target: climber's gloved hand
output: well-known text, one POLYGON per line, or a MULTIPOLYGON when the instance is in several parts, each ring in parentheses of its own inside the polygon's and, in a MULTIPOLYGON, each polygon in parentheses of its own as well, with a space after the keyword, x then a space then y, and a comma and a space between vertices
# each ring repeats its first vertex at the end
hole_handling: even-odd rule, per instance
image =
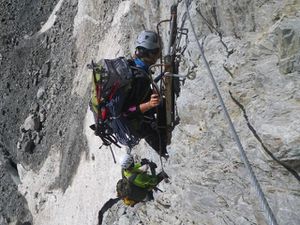
POLYGON ((141 165, 149 164, 150 162, 148 159, 144 158, 142 159, 141 160, 141 165))
POLYGON ((155 163, 151 161, 152 162, 147 163, 149 164, 150 168, 154 169, 158 168, 157 167, 156 163, 155 163))

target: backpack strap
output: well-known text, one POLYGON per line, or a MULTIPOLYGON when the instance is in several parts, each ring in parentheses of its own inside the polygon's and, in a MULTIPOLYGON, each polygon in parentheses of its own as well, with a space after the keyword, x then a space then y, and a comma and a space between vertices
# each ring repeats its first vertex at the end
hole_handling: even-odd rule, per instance
POLYGON ((137 176, 139 174, 135 173, 129 177, 128 180, 129 182, 133 184, 133 182, 137 176))
MULTIPOLYGON (((134 78, 144 78, 148 79, 149 83, 151 84, 152 82, 150 77, 148 76, 150 76, 147 72, 140 68, 135 66, 131 66, 129 67, 133 70, 133 74, 134 78)), ((149 92, 147 91, 143 97, 144 98, 141 98, 143 102, 145 100, 148 94, 148 93, 149 92)), ((148 90, 151 90, 150 89, 150 85, 149 88, 148 90)))
POLYGON ((133 184, 133 182, 137 176, 139 174, 137 173, 133 173, 129 178, 125 177, 124 173, 124 169, 121 170, 122 175, 122 179, 123 178, 129 181, 129 183, 133 184))
POLYGON ((132 59, 127 59, 128 64, 133 72, 134 77, 136 78, 137 77, 146 77, 150 80, 149 74, 146 71, 139 67, 137 67, 134 61, 134 59, 130 58, 132 59))
POLYGON ((137 78, 141 77, 145 77, 149 79, 151 81, 150 77, 149 77, 150 75, 144 70, 138 67, 134 66, 130 66, 130 67, 133 71, 134 77, 137 78))

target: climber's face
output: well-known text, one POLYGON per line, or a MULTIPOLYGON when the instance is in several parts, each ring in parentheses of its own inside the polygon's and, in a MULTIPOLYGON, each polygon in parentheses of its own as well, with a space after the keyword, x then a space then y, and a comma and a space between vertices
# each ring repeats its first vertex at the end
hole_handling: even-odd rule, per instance
POLYGON ((152 50, 148 50, 148 63, 151 65, 156 63, 156 62, 160 57, 160 51, 161 53, 160 49, 156 49, 152 50))

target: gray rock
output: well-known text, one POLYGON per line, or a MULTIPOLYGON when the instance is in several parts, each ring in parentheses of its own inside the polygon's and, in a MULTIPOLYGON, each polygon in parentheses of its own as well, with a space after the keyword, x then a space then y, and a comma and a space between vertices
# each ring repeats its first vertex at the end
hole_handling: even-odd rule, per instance
POLYGON ((50 62, 47 62, 43 64, 41 71, 42 76, 47 77, 49 76, 50 70, 50 62))
POLYGON ((40 121, 41 123, 45 122, 46 118, 46 110, 42 109, 41 111, 40 109, 39 115, 40 121))
POLYGON ((30 108, 31 113, 34 114, 39 111, 39 104, 35 102, 35 103, 32 104, 30 108))
POLYGON ((17 185, 21 184, 21 182, 18 172, 17 168, 14 162, 12 164, 12 161, 10 161, 6 163, 6 169, 8 173, 11 177, 14 183, 17 185))
MULTIPOLYGON (((298 187, 299 183, 294 177, 272 161, 261 146, 260 139, 273 154, 296 168, 300 159, 299 151, 300 137, 299 127, 300 119, 299 91, 298 55, 300 51, 299 31, 300 27, 299 17, 295 15, 300 6, 297 2, 291 7, 279 1, 256 3, 249 1, 227 1, 225 5, 222 1, 199 0, 191 3, 190 9, 199 39, 205 35, 204 50, 230 115, 237 130, 250 161, 258 178, 262 185, 270 205, 274 212, 279 224, 298 224, 300 221, 293 208, 299 208, 299 190, 291 194, 292 187, 298 187), (206 19, 222 31, 225 44, 235 51, 229 56, 217 36, 211 34, 204 21, 196 11, 196 6, 201 10, 206 19), (292 199, 291 206, 280 210, 277 206, 292 199), (229 95, 229 90, 244 108, 245 114, 229 95), (278 188, 279 183, 284 190, 280 195, 278 188), (251 124, 256 133, 247 126, 251 124), (288 182, 292 186, 285 187, 288 182), (228 70, 224 71, 223 64, 228 70), (287 183, 281 184, 284 179, 287 183)), ((266 224, 266 219, 261 212, 257 195, 253 193, 248 174, 240 158, 239 154, 221 110, 206 69, 201 58, 193 35, 189 31, 189 44, 185 55, 186 61, 195 63, 197 76, 193 81, 187 80, 178 99, 178 106, 181 122, 173 132, 172 143, 170 147, 170 158, 165 166, 172 183, 159 185, 167 191, 161 195, 170 200, 170 207, 166 210, 160 200, 153 205, 147 203, 144 210, 132 209, 137 216, 130 217, 132 224, 138 224, 138 218, 144 218, 144 224, 216 224, 220 225, 231 224, 266 224)), ((116 207, 108 213, 106 219, 110 224, 123 222, 124 218, 116 213, 120 209, 116 207)), ((153 156, 141 147, 136 154, 153 156)), ((161 17, 169 15, 167 10, 160 10, 161 17)), ((185 11, 184 6, 179 5, 181 15, 185 11)), ((191 31, 188 21, 185 26, 191 31)))
POLYGON ((6 218, 5 220, 4 218, 1 214, 0 216, 0 224, 3 225, 8 225, 7 220, 6 222, 6 218))
POLYGON ((38 90, 37 95, 37 99, 42 99, 43 95, 44 97, 45 92, 45 88, 44 87, 40 87, 38 90))
POLYGON ((34 144, 37 145, 41 142, 42 138, 42 136, 37 132, 36 131, 36 136, 34 138, 34 144))
POLYGON ((29 140, 23 144, 23 150, 24 152, 32 154, 34 152, 35 144, 33 140, 29 140))
POLYGON ((24 127, 25 131, 34 130, 40 130, 41 125, 40 122, 39 116, 38 116, 34 114, 30 114, 25 120, 24 124, 23 125, 23 129, 24 127))
POLYGON ((42 42, 44 48, 47 49, 48 45, 49 36, 48 38, 47 34, 42 42))
POLYGON ((63 134, 62 130, 59 129, 57 132, 57 135, 61 137, 63 134))
POLYGON ((19 140, 17 143, 17 149, 21 149, 22 145, 21 147, 21 142, 19 140))
MULTIPOLYGON (((161 182, 159 186, 164 192, 154 193, 155 201, 138 204, 132 208, 117 204, 106 213, 104 224, 133 224, 165 225, 216 224, 220 225, 235 224, 266 224, 266 220, 259 205, 257 197, 249 180, 248 172, 243 164, 224 117, 195 40, 203 40, 205 53, 222 95, 250 162, 280 225, 299 224, 299 182, 289 173, 273 161, 266 153, 262 144, 276 156, 293 166, 300 162, 299 151, 300 142, 299 69, 299 28, 300 6, 298 1, 266 1, 234 0, 222 1, 197 0, 191 1, 190 10, 198 37, 193 36, 189 21, 184 26, 189 29, 188 44, 182 70, 193 67, 197 75, 193 81, 186 80, 177 103, 181 121, 173 132, 172 143, 169 148, 170 159, 163 163, 164 168, 170 176, 170 183, 161 182), (223 44, 200 15, 199 9, 206 18, 223 36, 223 44), (235 49, 229 56, 227 49, 235 49)), ((0 118, 0 124, 7 124, 7 136, 12 138, 11 142, 16 144, 19 124, 13 129, 16 117, 19 122, 31 106, 25 102, 39 101, 47 111, 48 120, 43 129, 45 141, 37 153, 33 148, 39 141, 40 134, 35 129, 34 121, 29 122, 29 130, 23 129, 22 147, 31 154, 23 154, 19 151, 17 156, 21 163, 34 170, 36 176, 26 176, 24 185, 19 186, 27 200, 18 197, 18 201, 12 201, 8 186, 4 186, 0 202, 13 202, 11 206, 0 204, 0 209, 11 214, 11 221, 39 221, 41 225, 45 225, 54 219, 60 220, 57 224, 63 223, 64 216, 71 225, 83 221, 93 221, 97 218, 88 218, 92 213, 87 213, 83 210, 76 214, 67 210, 85 208, 93 212, 100 208, 98 198, 93 205, 90 193, 113 194, 112 189, 115 185, 115 178, 120 176, 118 165, 109 167, 106 152, 98 156, 99 142, 86 145, 83 130, 89 130, 84 121, 89 95, 90 79, 86 78, 85 64, 96 57, 111 57, 130 54, 129 49, 134 50, 134 38, 141 29, 155 29, 157 22, 170 17, 170 5, 176 1, 119 1, 74 0, 65 2, 57 14, 56 22, 46 33, 29 37, 25 40, 19 37, 11 39, 19 33, 23 36, 28 30, 37 31, 53 10, 54 2, 38 1, 22 10, 24 16, 17 16, 13 19, 24 18, 25 22, 10 20, 10 27, 1 24, 0 29, 4 35, 3 42, 8 64, 2 63, 4 78, 0 90, 1 104, 14 107, 17 102, 21 113, 7 113, 0 118), (43 102, 45 94, 37 98, 36 87, 32 86, 33 74, 21 73, 11 74, 11 68, 21 72, 41 70, 39 79, 47 88, 47 102, 43 102), (58 196, 40 204, 39 200, 49 190, 61 191, 66 193, 62 199, 58 196), (95 177, 88 184, 81 182, 84 172, 95 177), (53 169, 48 167, 52 162, 59 165, 59 174, 54 178, 53 169), (105 166, 105 174, 99 176, 99 165, 105 166), (15 27, 16 35, 11 36, 6 31, 15 27), (18 49, 12 47, 17 40, 23 40, 18 49), (29 216, 26 200, 35 218, 29 216), (33 199, 36 191, 41 191, 39 199, 33 199), (14 86, 23 84, 24 88, 20 91, 14 86), (41 177, 41 187, 38 187, 37 176, 41 177), (94 153, 96 157, 94 161, 87 158, 94 153), (10 83, 10 89, 5 87, 6 82, 10 83), (27 13, 26 8, 36 9, 27 13), (55 213, 63 209, 63 215, 55 213), (85 168, 93 168, 88 171, 81 171, 85 168), (35 182, 32 187, 29 182, 35 182)), ((142 140, 141 144, 132 152, 139 158, 147 157, 159 164, 159 156, 142 140)), ((185 11, 184 0, 178 6, 178 26, 185 11)), ((168 42, 168 25, 161 26, 164 43, 168 42)), ((17 2, 11 1, 15 13, 20 12, 17 2)), ((39 112, 39 123, 45 122, 44 113, 39 112)), ((11 189, 17 194, 16 184, 10 184, 11 189)), ((0 9, 6 9, 6 3, 0 3, 0 9)), ((122 151, 115 151, 116 157, 120 157, 122 151)), ((1 172, 0 184, 4 182, 1 172)))

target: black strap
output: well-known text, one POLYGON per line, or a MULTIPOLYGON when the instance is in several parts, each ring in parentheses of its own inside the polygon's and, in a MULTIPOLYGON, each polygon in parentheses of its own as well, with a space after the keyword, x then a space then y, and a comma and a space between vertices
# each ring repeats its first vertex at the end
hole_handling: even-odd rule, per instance
POLYGON ((133 182, 137 176, 139 174, 137 173, 133 173, 128 179, 124 174, 124 169, 121 170, 122 175, 122 179, 123 178, 127 180, 132 184, 133 184, 133 182))
POLYGON ((151 80, 149 76, 150 76, 146 71, 138 67, 134 66, 130 66, 130 67, 132 70, 135 78, 141 77, 145 77, 149 79, 150 80, 151 80))
POLYGON ((139 173, 135 173, 132 175, 128 178, 127 178, 129 182, 133 184, 133 182, 136 178, 138 174, 139 173))
POLYGON ((108 146, 112 144, 116 145, 117 147, 121 148, 121 147, 118 143, 117 139, 112 132, 108 133, 105 131, 107 130, 104 126, 106 125, 100 126, 96 124, 94 124, 89 127, 93 130, 94 130, 95 134, 95 135, 100 137, 103 143, 103 145, 108 146))
POLYGON ((107 211, 120 200, 120 198, 116 198, 112 199, 112 198, 108 200, 102 207, 98 213, 98 225, 102 225, 104 213, 107 211))

